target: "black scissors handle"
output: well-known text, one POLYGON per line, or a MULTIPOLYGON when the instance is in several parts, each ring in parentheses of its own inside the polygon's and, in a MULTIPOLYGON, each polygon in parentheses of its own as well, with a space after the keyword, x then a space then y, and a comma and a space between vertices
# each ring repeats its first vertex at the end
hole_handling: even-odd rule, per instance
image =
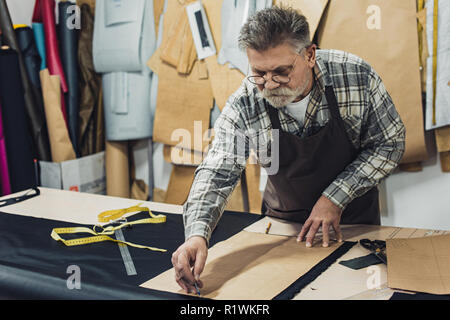
POLYGON ((369 250, 376 256, 385 264, 387 264, 387 258, 385 253, 386 243, 386 242, 381 240, 377 240, 361 239, 359 242, 363 247, 369 250))
POLYGON ((13 197, 2 200, 0 200, 0 207, 2 207, 18 203, 40 195, 40 191, 37 187, 33 187, 32 189, 23 195, 21 196, 13 197), (32 194, 29 194, 29 192, 32 190, 36 191, 32 194))

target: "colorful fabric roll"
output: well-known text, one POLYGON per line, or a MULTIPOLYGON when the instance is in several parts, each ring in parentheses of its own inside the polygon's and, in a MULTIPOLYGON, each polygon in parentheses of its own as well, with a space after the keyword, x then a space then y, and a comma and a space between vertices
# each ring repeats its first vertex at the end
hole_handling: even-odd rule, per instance
POLYGON ((40 89, 40 83, 39 74, 41 63, 41 58, 38 50, 36 46, 36 42, 34 40, 34 36, 33 32, 31 28, 27 26, 23 27, 15 28, 16 37, 20 51, 21 50, 28 76, 33 86, 40 89))
POLYGON ((23 91, 19 62, 19 57, 17 52, 11 49, 0 50, 0 83, 0 100, 2 103, 2 108, 3 130, 5 138, 11 189, 13 193, 34 187, 36 185, 31 138, 25 110, 24 89, 23 91))
POLYGON ((41 11, 44 28, 45 36, 46 52, 47 64, 51 75, 56 75, 60 76, 61 82, 61 86, 64 93, 68 92, 68 87, 61 60, 60 55, 58 43, 58 39, 56 31, 55 16, 55 0, 46 0, 44 1, 37 1, 36 5, 40 4, 41 11))
POLYGON ((58 4, 59 22, 59 40, 61 52, 61 59, 68 86, 68 92, 64 95, 67 114, 68 128, 71 141, 76 154, 79 155, 78 148, 78 123, 79 101, 78 63, 78 59, 77 55, 78 51, 78 37, 77 30, 67 23, 71 19, 72 14, 70 7, 74 5, 72 2, 61 2, 58 4))
POLYGON ((7 160, 6 145, 5 138, 3 132, 2 118, 1 105, 0 106, 0 195, 7 195, 11 193, 11 189, 10 184, 8 166, 7 160))
POLYGON ((81 29, 79 34, 78 51, 80 90, 79 123, 79 148, 81 156, 85 156, 105 149, 105 145, 103 112, 101 75, 97 74, 94 69, 92 52, 94 21, 94 9, 87 4, 81 2, 80 6, 81 16, 81 29))
POLYGON ((31 130, 32 144, 33 152, 39 160, 49 161, 51 159, 47 128, 46 129, 45 117, 43 109, 42 95, 40 93, 32 84, 28 76, 24 60, 13 27, 7 5, 5 0, 0 0, 0 28, 2 31, 2 36, 3 44, 7 45, 18 54, 19 68, 19 72, 18 74, 22 82, 22 89, 25 102, 25 109, 31 130))
POLYGON ((46 60, 45 43, 45 39, 44 28, 42 23, 39 23, 35 22, 37 23, 32 23, 32 28, 36 45, 38 51, 41 58, 41 61, 40 70, 42 70, 46 68, 46 60))

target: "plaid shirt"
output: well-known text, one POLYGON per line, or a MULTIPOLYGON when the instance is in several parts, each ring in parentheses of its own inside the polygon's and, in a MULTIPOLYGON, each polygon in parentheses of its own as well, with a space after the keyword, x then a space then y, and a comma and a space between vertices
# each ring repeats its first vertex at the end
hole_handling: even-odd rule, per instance
MULTIPOLYGON (((332 85, 337 99, 348 137, 359 153, 358 157, 321 193, 343 210, 353 199, 362 195, 390 174, 397 166, 403 154, 405 146, 405 128, 393 103, 380 78, 372 68, 360 58, 352 54, 336 50, 317 50, 316 64, 314 68, 315 81, 307 108, 304 123, 298 123, 287 111, 285 107, 280 109, 279 116, 282 130, 303 137, 311 136, 320 130, 331 118, 325 95, 325 85, 332 85)), ((239 88, 228 100, 213 128, 215 136, 211 147, 201 165, 197 168, 188 199, 184 206, 185 239, 195 235, 202 236, 208 241, 223 212, 230 195, 239 180, 249 154, 249 150, 254 150, 259 163, 264 167, 270 145, 272 128, 267 108, 268 102, 257 95, 258 89, 245 79, 239 88), (238 141, 245 141, 245 147, 238 141), (244 152, 237 152, 240 147, 244 152)))

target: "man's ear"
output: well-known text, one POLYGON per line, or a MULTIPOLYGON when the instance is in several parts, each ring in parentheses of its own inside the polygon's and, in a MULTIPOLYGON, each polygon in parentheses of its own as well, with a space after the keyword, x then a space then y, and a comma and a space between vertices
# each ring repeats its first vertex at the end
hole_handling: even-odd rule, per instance
POLYGON ((316 58, 316 46, 315 44, 311 44, 306 50, 306 60, 309 66, 309 67, 313 68, 315 66, 316 58))

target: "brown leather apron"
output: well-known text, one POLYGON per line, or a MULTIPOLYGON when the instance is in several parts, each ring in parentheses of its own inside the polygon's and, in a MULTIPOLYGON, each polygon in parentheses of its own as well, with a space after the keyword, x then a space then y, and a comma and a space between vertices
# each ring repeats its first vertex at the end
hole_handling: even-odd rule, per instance
MULTIPOLYGON (((359 153, 348 138, 343 121, 340 115, 335 95, 331 86, 325 86, 325 92, 331 118, 325 126, 321 128, 319 132, 311 136, 301 138, 297 135, 282 131, 278 115, 278 110, 272 106, 268 106, 269 113, 273 129, 279 129, 279 171, 273 175, 269 175, 263 199, 263 214, 280 218, 304 223, 310 215, 313 207, 323 192, 348 165, 356 158, 359 153)), ((378 196, 378 188, 374 187, 362 196, 355 199, 345 208, 341 217, 341 224, 380 224, 380 218, 378 196)))

